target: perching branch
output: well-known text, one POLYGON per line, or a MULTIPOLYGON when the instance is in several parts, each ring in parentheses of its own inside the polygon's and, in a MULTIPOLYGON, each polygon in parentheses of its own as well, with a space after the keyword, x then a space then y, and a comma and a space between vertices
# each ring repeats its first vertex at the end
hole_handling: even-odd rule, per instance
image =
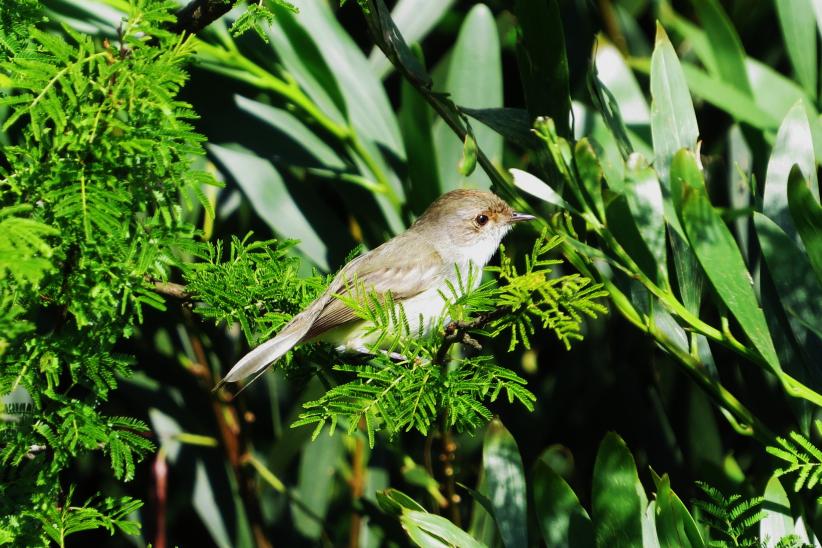
POLYGON ((176 15, 177 21, 169 28, 172 32, 180 34, 184 33, 189 34, 195 34, 210 24, 224 15, 234 7, 236 0, 194 0, 179 10, 176 15))
POLYGON ((469 335, 469 331, 480 328, 501 317, 511 311, 506 307, 501 307, 492 311, 480 314, 470 321, 452 321, 445 327, 443 341, 438 349, 434 359, 434 364, 443 364, 448 351, 453 344, 459 342, 466 344, 478 350, 482 348, 479 342, 474 339, 469 335))
POLYGON ((192 297, 188 292, 185 285, 171 282, 165 282, 158 280, 150 280, 153 284, 155 292, 165 296, 183 300, 188 300, 192 297))

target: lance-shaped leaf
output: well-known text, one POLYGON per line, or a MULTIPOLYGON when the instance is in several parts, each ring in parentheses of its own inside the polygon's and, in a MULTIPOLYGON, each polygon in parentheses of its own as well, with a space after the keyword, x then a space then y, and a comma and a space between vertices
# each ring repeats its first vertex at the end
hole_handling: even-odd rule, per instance
POLYGON ((806 332, 809 328, 822 339, 822 285, 818 282, 807 255, 800 250, 795 242, 785 234, 777 224, 757 211, 754 215, 754 223, 763 255, 781 303, 795 337, 800 344, 808 337, 806 332))
POLYGON ((810 183, 811 192, 818 198, 818 189, 816 185, 816 165, 810 126, 804 106, 801 102, 797 102, 786 115, 780 127, 767 168, 762 207, 762 212, 781 227, 789 237, 795 238, 796 230, 788 212, 788 182, 793 165, 798 165, 802 173, 810 183))
POLYGON ((693 154, 683 149, 674 158, 671 170, 675 205, 688 240, 701 266, 721 300, 735 318, 770 369, 779 374, 781 369, 765 319, 754 292, 752 279, 747 270, 740 251, 730 231, 710 202, 705 188, 703 175, 693 154))
POLYGON ((811 265, 820 283, 822 283, 822 207, 817 199, 812 193, 806 181, 797 167, 793 167, 788 185, 788 202, 793 222, 804 244, 811 265))
POLYGON ((565 137, 569 137, 569 123, 571 108, 571 101, 569 85, 569 73, 562 20, 557 0, 517 0, 514 5, 514 13, 517 18, 518 41, 516 52, 527 106, 532 118, 540 116, 548 116, 556 121, 558 133, 565 137))
POLYGON ((614 547, 634 547, 643 545, 643 514, 647 505, 647 498, 638 477, 634 458, 622 439, 616 433, 608 433, 599 447, 594 468, 592 503, 592 514, 594 525, 596 545, 614 547))
POLYGON ((593 526, 588 514, 581 505, 576 495, 564 479, 555 472, 542 457, 535 465, 533 471, 533 492, 536 516, 545 544, 552 547, 584 548, 594 546, 593 526))
POLYGON ((670 189, 669 169, 674 154, 682 148, 694 149, 699 135, 697 123, 693 105, 682 68, 670 40, 662 27, 657 25, 656 43, 651 63, 651 93, 652 97, 651 116, 652 139, 656 156, 655 166, 662 182, 663 194, 666 198, 666 216, 671 223, 676 223, 676 217, 670 207, 669 195, 670 189))
POLYGON ((521 457, 516 442, 511 434, 499 420, 495 418, 488 426, 483 445, 483 461, 484 493, 490 500, 500 535, 504 544, 508 548, 527 545, 527 507, 526 486, 521 457))
POLYGON ((775 3, 781 29, 789 59, 799 81, 810 96, 815 96, 817 92, 817 25, 814 17, 810 16, 812 12, 812 0, 780 0, 775 3))
POLYGON ((704 542, 698 528, 692 517, 680 498, 672 491, 669 478, 666 473, 659 480, 657 484, 657 491, 655 508, 657 537, 662 548, 703 548, 704 542))
POLYGON ((733 86, 749 97, 752 93, 745 66, 745 53, 741 41, 728 16, 717 0, 692 0, 704 28, 719 75, 723 81, 733 86))
MULTIPOLYGON (((500 45, 494 17, 489 8, 479 3, 470 10, 462 25, 450 58, 444 90, 450 94, 453 101, 461 107, 480 108, 497 108, 503 105, 503 87, 500 45)), ((444 192, 465 185, 487 189, 491 182, 484 172, 473 173, 470 182, 463 178, 456 168, 462 153, 463 143, 441 119, 434 125, 434 140, 438 156, 440 178, 444 192)), ((476 126, 474 133, 478 146, 492 161, 500 162, 502 158, 503 138, 490 128, 476 126)), ((442 83, 435 82, 434 87, 438 90, 442 89, 442 83)))

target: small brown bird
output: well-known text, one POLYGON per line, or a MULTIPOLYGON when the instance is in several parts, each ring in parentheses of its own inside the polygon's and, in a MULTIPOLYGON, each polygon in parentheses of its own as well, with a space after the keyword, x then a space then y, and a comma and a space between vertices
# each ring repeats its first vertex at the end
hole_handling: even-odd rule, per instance
POLYGON ((354 259, 343 267, 323 294, 297 315, 273 338, 255 348, 236 363, 214 390, 229 382, 236 382, 253 376, 252 381, 270 365, 301 342, 322 340, 334 344, 338 351, 368 352, 368 345, 375 342, 376 334, 368 334, 370 324, 360 318, 335 295, 351 294, 354 281, 367 291, 382 294, 390 293, 395 303, 401 304, 410 325, 410 333, 429 332, 444 311, 443 295, 448 295, 446 280, 457 286, 457 271, 464 279, 469 269, 479 273, 496 251, 502 239, 516 222, 534 219, 531 215, 514 212, 506 202, 490 192, 464 189, 447 192, 431 204, 409 229, 374 249, 354 259))

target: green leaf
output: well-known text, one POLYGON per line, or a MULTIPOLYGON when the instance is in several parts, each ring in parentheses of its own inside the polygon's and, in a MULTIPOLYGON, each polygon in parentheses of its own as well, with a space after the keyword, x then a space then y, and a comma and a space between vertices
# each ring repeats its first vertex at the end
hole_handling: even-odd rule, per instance
MULTIPOLYGON (((399 159, 405 158, 401 137, 394 113, 383 86, 370 69, 367 61, 361 50, 337 20, 327 3, 310 0, 298 0, 293 3, 299 8, 299 15, 286 14, 287 20, 282 24, 299 25, 301 31, 308 34, 328 67, 333 67, 333 74, 337 81, 348 112, 348 119, 360 135, 367 137, 379 146, 387 149, 399 159)), ((298 59, 305 57, 305 50, 299 49, 298 59)), ((278 12, 277 21, 281 18, 278 12)))
MULTIPOLYGON (((401 196, 402 188, 399 178, 390 167, 386 157, 402 162, 406 157, 396 117, 380 80, 373 74, 362 51, 340 24, 327 3, 310 0, 295 0, 294 4, 300 10, 297 16, 281 9, 276 10, 275 23, 269 32, 277 57, 303 88, 308 83, 307 92, 323 111, 343 127, 352 126, 361 146, 373 160, 374 166, 367 165, 356 155, 354 160, 363 175, 372 177, 374 169, 383 172, 394 192, 401 196), (334 104, 329 114, 327 93, 331 93, 334 104), (336 111, 342 114, 331 116, 336 111)), ((392 232, 398 232, 405 228, 396 207, 382 193, 373 196, 392 232)))
POLYGON ((752 91, 748 78, 745 66, 745 53, 740 39, 733 25, 718 0, 692 0, 704 28, 719 75, 724 82, 733 86, 747 96, 752 96, 752 91))
MULTIPOLYGON (((432 30, 454 4, 455 0, 399 0, 391 11, 390 16, 404 40, 409 44, 418 43, 432 30)), ((381 79, 386 78, 394 69, 393 65, 378 48, 374 47, 370 53, 368 60, 374 74, 381 79)))
POLYGON ((773 372, 780 374, 781 369, 765 319, 754 292, 752 281, 733 236, 711 204, 706 191, 702 173, 693 154, 683 149, 675 157, 671 168, 674 197, 681 222, 691 247, 717 294, 739 323, 746 335, 773 372))
POLYGON ((516 442, 511 434, 497 418, 489 423, 483 443, 483 462, 484 492, 491 502, 501 538, 506 547, 527 546, 527 507, 526 486, 521 457, 516 442))
POLYGON ((788 204, 794 225, 804 244, 810 263, 816 274, 818 281, 822 284, 822 207, 812 193, 806 181, 795 166, 788 181, 788 204))
POLYGON ((378 503, 383 510, 389 513, 399 515, 405 510, 424 511, 424 507, 403 492, 392 488, 376 492, 376 498, 378 503))
POLYGON ((673 157, 681 149, 695 150, 699 134, 693 105, 679 60, 663 28, 658 23, 655 47, 651 62, 651 127, 655 156, 654 167, 658 173, 663 199, 664 218, 671 227, 671 241, 675 269, 681 297, 689 312, 698 313, 701 297, 701 281, 693 251, 687 245, 680 245, 686 240, 671 198, 673 183, 670 168, 673 157))
POLYGON ((545 115, 556 121, 558 134, 564 137, 570 137, 569 123, 571 108, 571 101, 569 83, 569 71, 561 13, 556 0, 516 0, 513 11, 517 21, 518 40, 516 47, 517 60, 527 106, 532 118, 545 115))
POLYGON ((813 10, 810 0, 778 0, 775 4, 788 56, 799 81, 810 96, 814 97, 817 92, 817 35, 816 21, 810 16, 813 10))
MULTIPOLYGON (((309 167, 323 167, 335 170, 347 170, 348 166, 330 146, 314 132, 306 126, 293 113, 235 94, 234 99, 239 110, 246 113, 266 126, 274 135, 267 134, 265 138, 282 161, 286 164, 309 167)), ((247 132, 249 128, 242 128, 247 132)))
POLYGON ((508 141, 519 145, 526 149, 538 146, 539 140, 535 138, 531 130, 533 121, 529 113, 523 109, 513 108, 500 108, 476 109, 461 107, 461 112, 477 120, 498 133, 508 141))
MULTIPOLYGON (((422 55, 414 54, 406 41, 404 31, 399 28, 388 9, 383 0, 373 0, 370 4, 368 9, 363 9, 371 36, 375 38, 375 45, 369 62, 374 66, 375 58, 382 67, 386 62, 389 69, 399 67, 407 71, 407 76, 415 83, 429 90, 432 82, 421 61, 422 55)), ((400 1, 396 7, 407 10, 410 3, 400 1)), ((407 35, 412 44, 417 42, 422 37, 407 35)), ((375 73, 382 79, 386 73, 376 67, 375 73)), ((421 22, 425 21, 425 17, 419 17, 412 20, 421 22)), ((431 6, 435 9, 428 8, 428 12, 434 11, 437 7, 431 6)), ((448 5, 449 1, 440 4, 448 5)))
POLYGON ((586 196, 592 208, 600 219, 604 219, 605 215, 605 209, 603 204, 602 191, 602 186, 603 172, 593 148, 587 139, 583 138, 576 143, 574 151, 574 159, 579 177, 582 181, 586 196))
POLYGON ((628 160, 624 190, 625 196, 636 226, 647 248, 655 259, 657 270, 651 278, 666 285, 668 278, 666 237, 663 200, 660 183, 655 170, 648 165, 646 160, 638 154, 634 154, 628 160))
POLYGON ((295 203, 279 173, 270 162, 252 154, 211 144, 208 149, 238 183, 259 216, 263 220, 281 237, 299 239, 298 248, 323 270, 329 270, 328 250, 324 241, 318 236, 311 223, 305 216, 304 211, 295 203))
POLYGON ((302 504, 292 504, 293 522, 296 529, 308 539, 318 540, 323 532, 321 523, 316 518, 325 519, 330 504, 334 494, 334 478, 339 461, 342 457, 344 449, 342 435, 321 435, 314 441, 306 445, 303 450, 298 473, 298 484, 295 494, 302 504), (306 513, 305 509, 311 510, 313 516, 306 513))
MULTIPOLYGON (((275 19, 267 30, 273 52, 286 71, 300 86, 324 114, 339 124, 344 124, 348 117, 347 104, 335 75, 331 70, 312 35, 300 23, 308 23, 304 11, 300 8, 301 14, 297 16, 282 7, 275 6, 271 9, 275 14, 275 19)), ((311 13, 310 17, 315 18, 317 13, 311 13)), ((319 31, 315 34, 319 39, 321 35, 319 31)))
POLYGON ((208 474, 218 469, 207 469, 204 460, 198 458, 194 466, 194 473, 193 488, 190 495, 191 504, 197 513, 217 546, 249 546, 252 542, 252 535, 242 502, 238 495, 226 497, 217 495, 215 479, 208 474), (237 521, 233 523, 226 521, 232 518, 237 521), (232 531, 235 535, 233 540, 230 535, 232 531))
POLYGON ((745 122, 759 129, 771 130, 777 126, 778 120, 767 110, 759 106, 754 99, 733 85, 726 82, 717 77, 709 75, 702 70, 686 62, 682 67, 689 87, 696 96, 723 110, 741 122, 745 122))
MULTIPOLYGON (((260 4, 253 3, 248 5, 246 9, 233 23, 229 31, 235 38, 240 36, 250 30, 254 30, 260 38, 267 42, 268 38, 264 30, 269 25, 273 22, 274 14, 266 7, 260 4)), ((289 4, 281 3, 281 5, 288 10, 289 4)))
POLYGON ((432 129, 433 125, 432 112, 426 101, 414 87, 404 79, 401 85, 401 107, 399 113, 399 122, 407 154, 408 177, 411 187, 406 189, 407 204, 416 215, 420 215, 441 193, 441 186, 437 164, 437 151, 434 146, 432 129))
MULTIPOLYGON (((477 4, 470 10, 461 27, 450 57, 444 91, 450 94, 453 101, 461 107, 480 108, 498 108, 503 106, 503 91, 501 57, 498 34, 493 15, 488 7, 483 4, 477 4)), ((491 181, 484 172, 477 172, 471 179, 470 183, 461 176, 457 169, 463 143, 442 120, 437 119, 434 129, 434 142, 438 155, 437 160, 443 192, 466 186, 488 189, 491 181)), ((503 147, 502 137, 490 128, 477 127, 474 133, 479 148, 495 163, 501 163, 503 147)), ((435 83, 435 89, 441 88, 441 84, 435 83)))
POLYGON ((628 254, 639 267, 645 275, 652 279, 657 279, 660 268, 653 255, 647 246, 638 229, 625 195, 618 195, 609 202, 607 210, 607 226, 628 254))
POLYGON ((592 502, 592 515, 597 546, 622 547, 631 547, 642 546, 643 533, 642 520, 647 501, 643 488, 639 481, 634 459, 624 442, 617 434, 611 432, 606 435, 598 450, 594 468, 592 502))
POLYGON ((671 182, 669 176, 670 165, 673 157, 680 149, 694 150, 699 134, 693 105, 683 71, 675 52, 663 28, 657 24, 656 44, 651 62, 651 93, 652 97, 651 116, 651 125, 654 149, 656 154, 655 168, 659 174, 666 203, 666 217, 669 222, 676 223, 676 217, 670 207, 670 197, 671 182))
POLYGON ((795 337, 801 343, 808 337, 806 332, 809 328, 822 340, 822 288, 811 266, 809 259, 785 233, 777 224, 757 211, 754 215, 754 223, 763 255, 781 303, 795 337))
POLYGON ((593 526, 587 513, 581 505, 576 495, 567 483, 550 466, 542 456, 533 467, 533 487, 534 507, 544 543, 552 547, 584 548, 594 546, 594 535, 593 526))
POLYGON ((746 61, 746 67, 754 92, 754 97, 758 106, 772 118, 778 120, 782 120, 794 104, 801 100, 805 103, 809 118, 816 118, 816 112, 813 106, 812 96, 808 96, 803 89, 794 81, 788 78, 770 66, 755 59, 749 57, 746 61))
POLYGON ((781 124, 768 164, 763 194, 762 211, 765 215, 778 224, 790 238, 796 238, 796 231, 789 212, 788 201, 788 183, 792 168, 796 164, 809 182, 812 194, 818 198, 818 188, 816 182, 816 164, 810 127, 806 112, 802 104, 797 102, 790 110, 781 124))
POLYGON ((790 501, 779 479, 779 475, 775 474, 768 482, 765 489, 762 507, 764 517, 759 524, 759 535, 762 540, 768 542, 769 546, 784 537, 795 533, 794 522, 792 515, 790 501))
POLYGON ((697 526, 681 499, 672 491, 669 476, 664 474, 657 485, 657 490, 655 510, 656 518, 656 530, 661 547, 669 548, 685 548, 689 547, 700 548, 705 545, 697 526))
POLYGON ((461 175, 468 177, 474 172, 477 162, 477 144, 472 132, 469 130, 466 134, 464 141, 462 157, 458 165, 458 169, 461 175))
MULTIPOLYGON (((604 39, 600 38, 597 44, 595 62, 598 79, 612 94, 619 108, 622 118, 626 126, 640 129, 645 132, 650 123, 650 110, 645 97, 633 73, 629 68, 619 50, 604 39)), ((635 147, 638 143, 633 143, 635 147)))
POLYGON ((408 535, 418 546, 425 547, 480 548, 485 546, 465 532, 444 517, 420 511, 404 510, 400 518, 400 522, 408 535))
POLYGON ((650 501, 643 514, 643 519, 642 523, 643 531, 642 548, 660 548, 660 543, 656 529, 656 501, 650 501))
POLYGON ((546 202, 559 207, 570 211, 574 211, 560 195, 545 182, 530 173, 514 168, 508 171, 512 175, 514 185, 521 190, 546 202))

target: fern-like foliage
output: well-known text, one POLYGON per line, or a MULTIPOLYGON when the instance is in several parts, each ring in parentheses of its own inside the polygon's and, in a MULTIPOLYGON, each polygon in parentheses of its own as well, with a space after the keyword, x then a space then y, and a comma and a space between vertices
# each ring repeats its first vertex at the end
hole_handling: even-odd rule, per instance
POLYGON ((52 254, 52 248, 47 239, 57 235, 57 230, 50 226, 30 218, 15 216, 32 208, 26 204, 21 204, 0 209, 0 281, 9 275, 22 284, 28 284, 37 285, 46 274, 55 267, 49 259, 52 254))
MULTIPOLYGON (((229 30, 233 36, 237 37, 251 30, 255 31, 258 36, 267 43, 268 41, 268 36, 265 31, 266 27, 272 24, 275 17, 274 13, 260 0, 256 2, 249 2, 246 8, 234 22, 229 30)), ((294 13, 299 11, 294 5, 284 0, 272 0, 272 4, 278 7, 294 13)))
POLYGON ((746 500, 738 494, 734 494, 727 497, 718 489, 703 482, 697 482, 705 496, 705 500, 695 500, 694 505, 701 510, 702 514, 700 520, 707 525, 717 538, 708 545, 716 548, 759 546, 756 527, 764 517, 764 513, 761 507, 764 497, 754 497, 746 500))
POLYGON ((185 206, 212 214, 201 185, 215 183, 209 175, 191 168, 191 157, 202 154, 202 138, 191 129, 192 108, 175 98, 187 77, 184 67, 192 51, 192 41, 165 31, 178 5, 164 0, 134 0, 116 40, 101 42, 69 28, 46 31, 39 1, 7 0, 0 7, 0 75, 2 127, 11 142, 0 150, 0 396, 3 404, 0 431, 0 537, 22 546, 62 544, 69 533, 94 526, 134 533, 135 528, 124 523, 137 502, 106 499, 71 506, 64 479, 80 454, 108 460, 114 477, 126 481, 136 474, 136 462, 155 449, 141 420, 103 415, 99 407, 131 370, 131 359, 113 353, 115 343, 133 334, 147 307, 164 309, 163 299, 154 291, 153 280, 165 280, 178 262, 178 250, 189 247, 196 231, 184 215, 185 206), (6 405, 7 397, 23 404, 6 405))
POLYGON ((45 512, 32 515, 42 523, 45 532, 54 543, 61 547, 66 546, 66 537, 74 533, 97 528, 105 528, 112 534, 118 529, 126 534, 133 535, 139 534, 140 524, 128 519, 129 515, 136 511, 142 506, 142 502, 128 497, 116 499, 108 497, 98 502, 93 497, 78 507, 71 504, 74 492, 71 487, 61 508, 51 507, 45 512))
MULTIPOLYGON (((789 432, 788 438, 776 437, 776 446, 770 446, 766 448, 768 452, 786 463, 784 467, 777 470, 778 475, 796 474, 793 488, 797 492, 803 490, 812 490, 819 485, 822 475, 822 450, 813 443, 809 438, 798 432, 789 432)), ((822 434, 822 421, 818 420, 814 423, 818 431, 822 434)))
POLYGON ((278 330, 294 315, 315 298, 327 283, 323 276, 300 277, 299 272, 300 260, 288 254, 296 242, 274 240, 249 242, 250 234, 243 239, 233 238, 227 249, 223 242, 200 244, 190 250, 199 261, 184 265, 184 274, 187 284, 187 289, 198 301, 195 312, 219 324, 239 323, 247 341, 253 345, 269 337, 278 330))
POLYGON ((566 348, 570 348, 572 341, 582 339, 583 315, 593 318, 608 311, 598 300, 608 295, 601 284, 593 284, 591 280, 576 273, 558 277, 551 277, 552 267, 562 261, 545 258, 548 253, 561 242, 561 237, 555 236, 549 239, 544 231, 529 256, 525 257, 525 272, 519 273, 510 258, 506 255, 502 245, 500 266, 487 269, 497 273, 502 284, 496 297, 499 304, 511 312, 489 325, 491 337, 508 330, 510 337, 509 351, 521 344, 530 349, 530 337, 535 331, 534 322, 540 322, 542 329, 551 329, 566 348))

